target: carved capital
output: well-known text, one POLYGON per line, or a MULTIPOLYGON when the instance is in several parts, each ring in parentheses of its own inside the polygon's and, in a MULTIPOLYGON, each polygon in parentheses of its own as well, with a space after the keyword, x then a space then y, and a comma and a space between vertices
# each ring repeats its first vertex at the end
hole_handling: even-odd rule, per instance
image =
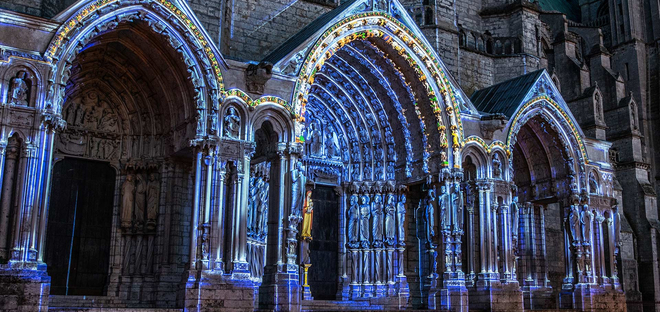
POLYGON ((58 114, 50 112, 45 111, 41 113, 41 123, 42 127, 48 131, 60 132, 65 130, 67 126, 67 122, 58 114))

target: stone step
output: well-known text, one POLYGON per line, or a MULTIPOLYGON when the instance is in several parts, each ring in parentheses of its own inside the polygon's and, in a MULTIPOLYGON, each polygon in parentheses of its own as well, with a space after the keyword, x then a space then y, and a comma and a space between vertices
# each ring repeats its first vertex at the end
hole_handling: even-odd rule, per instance
POLYGON ((147 308, 95 308, 77 307, 79 308, 73 307, 49 307, 48 311, 51 312, 133 312, 131 311, 140 312, 183 312, 183 309, 169 309, 147 308))

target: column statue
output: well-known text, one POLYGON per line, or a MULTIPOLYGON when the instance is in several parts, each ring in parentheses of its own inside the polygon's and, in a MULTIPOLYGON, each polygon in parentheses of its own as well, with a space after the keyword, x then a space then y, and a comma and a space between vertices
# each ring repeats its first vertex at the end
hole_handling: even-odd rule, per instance
POLYGON ((141 175, 137 175, 137 182, 135 196, 135 219, 138 224, 144 224, 144 215, 145 211, 146 199, 147 183, 141 175))
POLYGON ((370 229, 370 217, 371 211, 369 203, 369 195, 361 195, 360 200, 360 212, 361 216, 360 219, 360 240, 362 243, 363 247, 368 247, 368 244, 370 237, 369 233, 370 229))
POLYGON ((298 161, 295 166, 291 173, 292 191, 292 199, 291 214, 296 216, 300 216, 302 207, 303 207, 305 194, 305 190, 307 179, 302 162, 298 161))
POLYGON ((147 188, 147 220, 149 224, 153 224, 155 226, 158 209, 160 193, 160 184, 157 178, 155 173, 151 173, 149 176, 149 180, 147 188))
POLYGON ((134 192, 135 190, 135 185, 132 174, 128 174, 122 186, 121 224, 122 227, 130 227, 132 222, 133 208, 135 196, 134 192))
POLYGON ((376 194, 373 199, 372 206, 372 231, 374 247, 381 247, 383 240, 383 214, 384 214, 382 201, 382 197, 380 194, 376 194))
MULTIPOLYGON (((448 209, 450 197, 450 194, 447 189, 446 185, 442 184, 440 190, 440 195, 439 193, 438 203, 440 207, 441 227, 443 232, 449 232, 451 228, 451 219, 450 217, 451 213, 450 209, 448 209)), ((454 200, 454 207, 458 207, 456 200, 454 200)))
POLYGON ((398 238, 399 246, 405 246, 406 237, 405 236, 406 233, 405 228, 406 206, 406 198, 405 194, 399 194, 399 200, 397 203, 397 218, 398 238))
POLYGON ((435 199, 435 193, 433 189, 427 190, 427 195, 425 199, 425 219, 427 226, 427 240, 431 243, 433 243, 435 239, 435 215, 433 202, 435 199))
POLYGON ((388 246, 394 246, 396 242, 396 231, 395 220, 396 210, 394 200, 395 202, 395 195, 391 193, 386 194, 385 211, 385 241, 388 246))
POLYGON ((349 199, 348 220, 348 243, 349 247, 353 248, 357 248, 359 245, 359 240, 360 218, 360 213, 358 203, 358 197, 356 194, 352 194, 349 199))

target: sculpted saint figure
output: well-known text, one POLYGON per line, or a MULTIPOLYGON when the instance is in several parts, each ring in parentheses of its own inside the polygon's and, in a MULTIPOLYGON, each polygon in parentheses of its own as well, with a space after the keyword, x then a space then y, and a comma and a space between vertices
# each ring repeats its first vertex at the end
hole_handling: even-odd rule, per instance
POLYGON ((450 231, 451 227, 450 220, 450 216, 451 212, 448 208, 449 204, 449 200, 450 195, 447 189, 446 185, 441 185, 441 187, 438 201, 440 206, 441 220, 441 227, 443 231, 450 231))
POLYGON ((572 205, 570 215, 569 214, 570 232, 571 236, 574 243, 578 242, 580 239, 580 213, 577 205, 572 205))
POLYGON ((382 197, 380 194, 376 194, 373 199, 372 206, 372 232, 374 245, 379 248, 382 243, 383 239, 383 215, 384 211, 383 210, 382 197))
POLYGON ((499 154, 495 153, 493 157, 492 163, 493 165, 493 176, 497 178, 499 178, 501 174, 501 161, 499 158, 499 154))
POLYGON ((234 139, 238 139, 240 130, 240 118, 237 113, 235 107, 228 107, 227 114, 224 118, 225 136, 234 139))
POLYGON ((266 222, 268 210, 269 186, 264 180, 260 178, 261 183, 260 188, 258 192, 258 204, 256 207, 256 218, 255 233, 263 238, 267 231, 266 226, 267 226, 266 222))
MULTIPOLYGON (((454 223, 455 231, 462 233, 463 229, 463 225, 464 219, 463 213, 464 205, 463 192, 459 184, 455 184, 452 188, 454 189, 451 194, 453 202, 453 208, 455 211, 455 218, 454 223)), ((447 208, 452 210, 452 207, 447 208)))
POLYGON ((311 238, 312 236, 313 208, 313 202, 311 198, 312 191, 307 191, 305 206, 303 212, 303 223, 301 237, 306 238, 311 238))
POLYGON ((399 201, 397 203, 397 212, 398 218, 397 222, 399 231, 398 236, 399 245, 403 245, 405 241, 405 232, 404 225, 405 227, 406 205, 406 198, 405 194, 401 194, 399 197, 399 201))
POLYGON ((28 104, 28 86, 26 82, 27 76, 27 72, 21 71, 17 73, 16 77, 12 78, 10 83, 11 87, 9 103, 13 104, 27 106, 28 104))
POLYGON ((253 231, 256 208, 256 202, 258 191, 256 184, 255 170, 251 169, 250 171, 249 186, 248 193, 247 226, 249 235, 253 231))
POLYGON ((583 232, 583 239, 586 243, 587 242, 591 243, 591 230, 592 226, 593 214, 589 208, 588 205, 582 213, 582 217, 581 220, 583 232))
POLYGON ((340 148, 337 134, 334 130, 333 128, 329 127, 326 134, 326 147, 327 157, 330 158, 336 158, 340 156, 340 148))
POLYGON ((147 188, 146 184, 148 184, 144 180, 141 175, 137 175, 137 181, 135 197, 135 219, 138 224, 143 224, 144 220, 144 216, 146 200, 146 192, 147 188))
POLYGON ((427 227, 427 239, 429 242, 433 242, 435 237, 435 215, 433 202, 435 199, 435 193, 433 189, 429 189, 427 192, 427 196, 425 199, 425 216, 427 227))
POLYGON ((385 211, 385 238, 386 243, 390 246, 394 246, 396 239, 396 225, 395 227, 396 210, 394 200, 395 202, 395 195, 391 193, 386 194, 385 211))
POLYGON ((149 222, 155 222, 157 216, 160 192, 160 184, 157 178, 156 173, 151 173, 149 176, 149 180, 147 188, 147 218, 149 222))
POLYGON ((519 221, 518 196, 514 194, 510 207, 511 219, 512 225, 511 223, 512 235, 517 238, 518 237, 519 221))
POLYGON ((130 227, 131 225, 133 211, 134 197, 135 185, 133 179, 133 175, 128 174, 125 181, 122 185, 122 199, 121 222, 121 227, 130 227))
POLYGON ((291 173, 292 189, 292 204, 291 211, 293 215, 299 216, 304 203, 305 189, 307 180, 302 164, 302 162, 298 161, 294 169, 291 173))
POLYGON ((360 198, 360 212, 361 216, 360 221, 360 240, 363 245, 367 245, 370 238, 369 231, 370 233, 370 220, 371 208, 369 204, 369 195, 362 195, 360 198))
POLYGON ((350 196, 349 203, 349 215, 348 220, 349 218, 348 229, 348 237, 349 245, 354 248, 358 247, 360 222, 360 213, 358 203, 358 195, 354 194, 350 196))

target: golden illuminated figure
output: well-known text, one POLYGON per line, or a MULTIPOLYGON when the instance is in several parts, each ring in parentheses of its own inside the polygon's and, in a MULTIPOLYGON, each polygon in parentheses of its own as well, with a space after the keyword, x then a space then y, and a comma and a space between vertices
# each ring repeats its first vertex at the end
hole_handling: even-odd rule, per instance
POLYGON ((303 210, 303 223, 302 232, 301 236, 304 238, 311 237, 312 226, 313 216, 313 203, 311 197, 312 191, 307 191, 306 196, 305 204, 303 210))

